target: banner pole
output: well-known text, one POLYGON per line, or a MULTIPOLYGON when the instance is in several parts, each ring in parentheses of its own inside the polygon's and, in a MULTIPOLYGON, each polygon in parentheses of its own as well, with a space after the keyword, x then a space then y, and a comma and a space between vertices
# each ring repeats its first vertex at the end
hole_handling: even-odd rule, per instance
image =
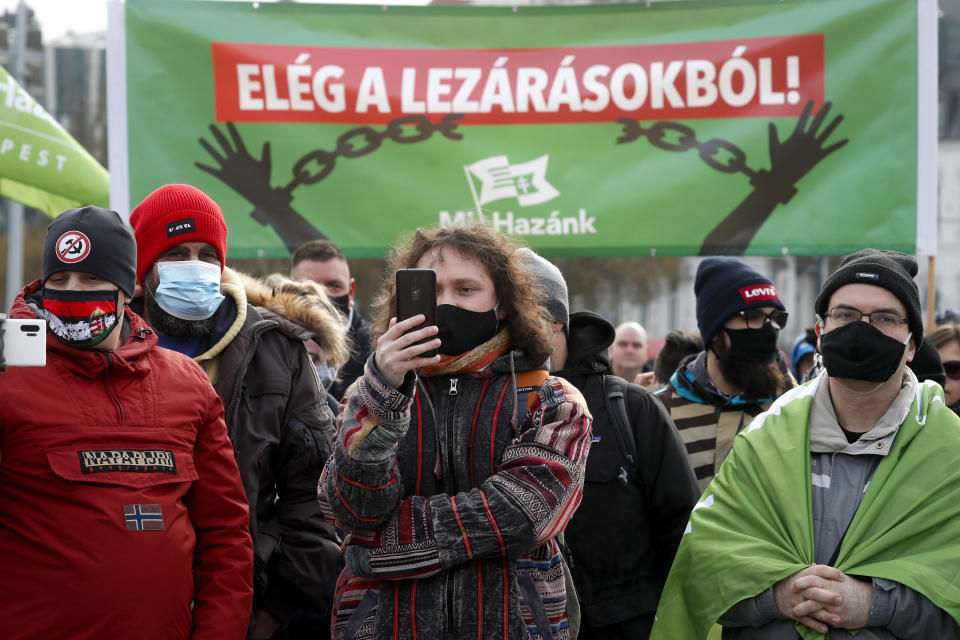
MULTIPOLYGON (((4 309, 9 309, 23 284, 24 232, 25 211, 23 205, 12 200, 8 200, 6 209, 8 217, 7 242, 7 276, 6 274, 4 309)), ((14 49, 15 61, 13 68, 13 75, 15 80, 22 83, 25 69, 25 59, 27 32, 26 15, 27 8, 24 0, 20 0, 17 10, 15 25, 16 31, 16 40, 14 49)))
POLYGON ((932 255, 928 257, 928 271, 927 294, 926 306, 927 306, 926 322, 925 326, 928 334, 933 329, 935 318, 936 291, 935 286, 935 256, 932 255))

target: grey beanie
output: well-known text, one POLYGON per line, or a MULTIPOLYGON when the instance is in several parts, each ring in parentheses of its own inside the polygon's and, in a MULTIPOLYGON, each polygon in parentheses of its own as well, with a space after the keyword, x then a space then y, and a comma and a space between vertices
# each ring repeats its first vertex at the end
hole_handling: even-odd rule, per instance
POLYGON ((546 297, 545 306, 554 321, 564 324, 564 332, 568 332, 569 322, 569 306, 567 285, 561 271, 553 264, 530 249, 523 247, 518 249, 515 254, 527 270, 535 279, 546 297))

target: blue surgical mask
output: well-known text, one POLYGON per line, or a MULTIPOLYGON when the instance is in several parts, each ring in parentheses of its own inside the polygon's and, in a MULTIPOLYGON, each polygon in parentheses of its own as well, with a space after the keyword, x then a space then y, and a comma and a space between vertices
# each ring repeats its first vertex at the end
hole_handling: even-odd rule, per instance
POLYGON ((338 368, 336 367, 324 364, 319 364, 314 366, 324 390, 328 390, 336 379, 338 372, 338 368))
POLYGON ((185 320, 205 320, 214 314, 224 299, 220 291, 221 268, 217 265, 195 260, 187 261, 165 261, 157 263, 159 279, 159 283, 153 295, 160 308, 175 317, 185 320))

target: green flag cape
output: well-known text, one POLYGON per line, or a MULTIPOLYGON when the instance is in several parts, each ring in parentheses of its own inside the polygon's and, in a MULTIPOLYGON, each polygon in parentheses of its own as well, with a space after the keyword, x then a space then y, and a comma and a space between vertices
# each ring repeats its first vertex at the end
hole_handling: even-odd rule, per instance
MULTIPOLYGON (((809 415, 816 388, 828 379, 824 375, 785 394, 735 438, 734 447, 692 513, 661 598, 650 640, 704 640, 712 624, 735 603, 756 595, 814 562, 809 415)), ((845 573, 893 580, 915 589, 960 622, 960 436, 960 419, 944 406, 942 388, 930 381, 918 385, 917 393, 886 457, 880 462, 841 545, 836 567, 845 573)), ((805 640, 822 640, 827 637, 799 624, 796 629, 805 640)))

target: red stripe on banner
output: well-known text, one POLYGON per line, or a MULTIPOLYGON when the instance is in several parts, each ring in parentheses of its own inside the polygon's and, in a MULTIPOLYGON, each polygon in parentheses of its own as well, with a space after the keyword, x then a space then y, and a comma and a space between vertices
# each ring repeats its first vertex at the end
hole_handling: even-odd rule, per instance
POLYGON ((105 315, 116 314, 116 303, 112 301, 65 301, 46 298, 43 301, 43 308, 62 318, 78 318, 87 319, 96 314, 100 313, 105 315))
POLYGON ((320 122, 385 124, 401 116, 422 115, 437 120, 449 113, 464 113, 466 124, 519 124, 609 122, 621 117, 643 120, 798 116, 807 100, 822 103, 824 94, 824 39, 822 33, 711 41, 638 45, 512 49, 455 49, 326 47, 214 41, 211 46, 217 121, 242 122, 320 122))

